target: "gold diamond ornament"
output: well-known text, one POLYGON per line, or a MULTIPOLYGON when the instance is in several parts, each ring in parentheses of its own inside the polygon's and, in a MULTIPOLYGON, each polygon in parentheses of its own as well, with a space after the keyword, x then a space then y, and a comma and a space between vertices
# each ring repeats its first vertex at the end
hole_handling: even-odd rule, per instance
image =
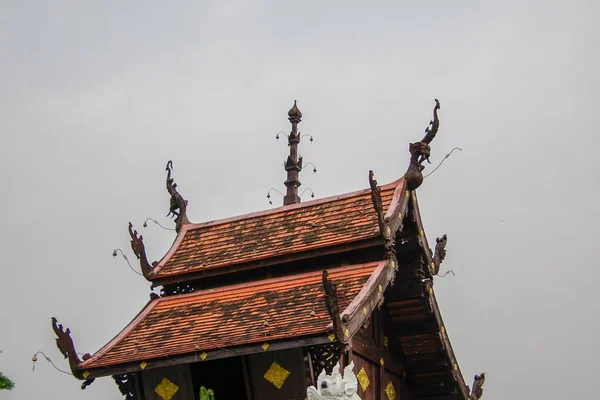
POLYGON ((333 341, 335 339, 335 335, 332 333, 328 335, 328 339, 331 341, 333 341))
POLYGON ((396 395, 395 388, 391 381, 390 381, 386 387, 385 390, 388 400, 396 400, 396 395))
POLYGON ((164 400, 171 400, 180 388, 168 379, 169 378, 164 377, 163 378, 160 383, 155 387, 155 392, 158 396, 164 400))
POLYGON ((263 343, 261 347, 262 347, 265 352, 270 346, 266 341, 265 343, 263 343))
POLYGON ((270 367, 265 374, 264 378, 272 384, 278 389, 281 389, 284 383, 290 374, 290 372, 275 362, 273 362, 270 367))
POLYGON ((363 367, 356 376, 361 388, 364 393, 370 384, 370 381, 368 377, 364 368, 365 367, 363 367))
POLYGON ((199 358, 203 361, 207 358, 208 354, 206 352, 202 352, 199 357, 201 357, 199 358))

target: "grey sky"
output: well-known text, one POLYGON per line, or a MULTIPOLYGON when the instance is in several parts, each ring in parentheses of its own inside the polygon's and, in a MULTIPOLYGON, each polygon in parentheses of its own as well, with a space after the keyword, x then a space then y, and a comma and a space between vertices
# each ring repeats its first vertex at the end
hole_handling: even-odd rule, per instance
POLYGON ((94 352, 123 328, 148 301, 149 284, 111 256, 113 248, 123 248, 132 260, 126 228, 129 220, 143 232, 150 259, 162 258, 174 236, 154 225, 140 228, 147 216, 167 224, 168 196, 164 187, 166 160, 174 160, 174 176, 189 205, 190 220, 200 222, 268 208, 266 193, 272 185, 283 191, 285 143, 274 139, 276 132, 290 130, 285 114, 296 98, 304 116, 300 131, 314 135, 314 144, 302 143, 301 154, 318 166, 318 174, 302 173, 302 183, 321 197, 368 187, 367 172, 373 168, 380 185, 397 179, 408 164, 408 143, 421 138, 436 97, 442 102, 440 132, 432 146, 432 168, 455 146, 462 147, 417 191, 429 241, 445 232, 449 235, 448 256, 441 270, 452 269, 457 275, 436 280, 435 288, 449 335, 468 385, 475 373, 486 371, 485 399, 528 398, 558 399, 594 397, 599 317, 594 294, 600 274, 593 247, 598 235, 600 190, 597 150, 599 145, 597 104, 600 30, 593 19, 600 13, 598 1, 509 1, 486 2, 332 2, 327 7, 318 2, 180 2, 165 6, 165 2, 0 2, 0 132, 4 195, 0 197, 2 270, 0 349, 0 370, 16 381, 15 391, 1 393, 5 399, 120 399, 112 378, 99 379, 82 393, 76 380, 58 372, 41 359, 32 373, 30 357, 41 349, 63 368, 69 368, 56 349, 50 323, 51 315, 70 328, 78 351, 94 352))

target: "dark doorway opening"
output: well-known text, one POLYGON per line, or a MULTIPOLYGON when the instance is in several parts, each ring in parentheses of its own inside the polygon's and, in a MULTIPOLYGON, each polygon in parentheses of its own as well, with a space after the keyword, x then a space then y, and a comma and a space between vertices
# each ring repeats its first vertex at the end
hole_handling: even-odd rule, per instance
POLYGON ((247 394, 242 361, 240 357, 234 357, 202 362, 198 362, 191 365, 192 381, 197 400, 201 385, 214 391, 216 399, 223 400, 234 399, 247 400, 247 394))

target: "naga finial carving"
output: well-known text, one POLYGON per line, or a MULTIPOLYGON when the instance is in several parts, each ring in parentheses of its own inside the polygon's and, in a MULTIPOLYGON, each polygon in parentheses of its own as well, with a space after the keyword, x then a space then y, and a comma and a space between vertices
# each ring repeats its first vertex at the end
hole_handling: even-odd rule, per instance
POLYGON ((385 241, 385 249, 386 257, 389 258, 395 253, 394 244, 394 238, 392 234, 390 225, 384 216, 384 212, 382 202, 381 191, 376 180, 374 178, 374 174, 371 169, 369 172, 369 182, 371 190, 371 197, 377 217, 379 230, 385 241))
POLYGON ((338 303, 337 292, 337 286, 332 281, 328 279, 328 272, 324 269, 322 277, 322 282, 325 294, 325 299, 326 307, 331 318, 333 323, 334 334, 339 343, 345 343, 341 317, 338 303))
POLYGON ((69 360, 69 364, 72 372, 75 377, 80 378, 80 373, 76 371, 76 367, 81 364, 82 361, 79 358, 75 350, 73 341, 70 335, 70 328, 64 329, 62 325, 57 324, 57 319, 54 317, 52 317, 52 327, 57 337, 56 342, 58 348, 64 358, 69 360))
POLYGON ((354 365, 353 361, 343 369, 343 375, 339 373, 340 368, 339 361, 335 366, 331 375, 327 374, 325 370, 322 371, 317 380, 317 387, 311 386, 307 388, 307 400, 361 400, 357 394, 358 386, 358 380, 353 371, 354 365))
POLYGON ((146 279, 149 279, 150 274, 152 270, 153 266, 157 264, 156 262, 153 262, 151 267, 146 255, 145 248, 143 241, 143 236, 138 234, 136 230, 134 230, 131 222, 129 222, 128 228, 131 239, 131 244, 132 250, 140 262, 140 266, 143 274, 146 279))
POLYGON ((469 397, 469 400, 480 400, 482 396, 483 392, 483 385, 485 381, 485 373, 482 373, 482 374, 474 376, 473 388, 469 397))
POLYGON ((374 174, 371 169, 369 172, 369 182, 371 190, 371 197, 377 216, 379 228, 381 233, 384 234, 385 232, 385 224, 383 208, 380 188, 378 186, 377 180, 374 179, 374 174))
POLYGON ((435 137, 439 128, 438 110, 440 109, 440 103, 438 99, 435 99, 435 105, 433 111, 433 118, 425 130, 425 135, 420 142, 412 143, 410 144, 409 149, 411 156, 409 167, 406 174, 407 184, 409 190, 415 190, 422 184, 423 180, 422 170, 424 169, 423 163, 425 160, 429 163, 430 151, 430 147, 429 145, 435 137))
POLYGON ((437 275, 439 272, 441 264, 445 258, 446 254, 447 235, 445 234, 440 238, 436 238, 436 244, 433 256, 433 270, 431 271, 432 275, 437 275))
POLYGON ((167 176, 166 182, 167 192, 171 195, 169 212, 167 216, 175 217, 176 229, 178 233, 182 225, 190 223, 186 213, 187 206, 188 202, 181 195, 177 190, 177 185, 171 175, 173 168, 173 164, 171 160, 169 160, 166 166, 167 176))

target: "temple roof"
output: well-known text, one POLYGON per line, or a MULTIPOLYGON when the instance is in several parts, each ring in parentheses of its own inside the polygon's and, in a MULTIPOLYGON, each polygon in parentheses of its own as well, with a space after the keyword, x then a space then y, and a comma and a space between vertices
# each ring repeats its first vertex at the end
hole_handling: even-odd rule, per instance
MULTIPOLYGON (((211 357, 211 351, 231 347, 254 344, 259 348, 266 342, 295 339, 320 334, 325 341, 334 340, 329 337, 331 320, 325 305, 321 271, 319 271, 199 291, 188 294, 158 298, 150 301, 131 323, 104 347, 77 367, 80 371, 134 363, 139 371, 141 362, 152 364, 152 360, 186 354, 194 354, 198 357, 211 357)), ((346 266, 329 270, 329 277, 337 286, 340 310, 342 315, 356 314, 354 310, 368 307, 369 314, 376 303, 372 298, 381 294, 391 275, 392 268, 387 268, 388 263, 395 267, 394 261, 387 260, 363 264, 346 266)), ((102 375, 102 371, 93 375, 102 375)))
MULTIPOLYGON (((187 224, 183 226, 171 248, 165 256, 149 273, 152 280, 170 277, 179 277, 184 274, 213 271, 226 266, 231 266, 263 261, 267 259, 306 252, 312 250, 333 247, 376 237, 380 234, 377 215, 373 208, 370 189, 367 189, 328 198, 285 206, 266 211, 198 224, 187 224)), ((395 210, 405 190, 405 179, 401 179, 381 187, 383 211, 390 213, 395 210)))

